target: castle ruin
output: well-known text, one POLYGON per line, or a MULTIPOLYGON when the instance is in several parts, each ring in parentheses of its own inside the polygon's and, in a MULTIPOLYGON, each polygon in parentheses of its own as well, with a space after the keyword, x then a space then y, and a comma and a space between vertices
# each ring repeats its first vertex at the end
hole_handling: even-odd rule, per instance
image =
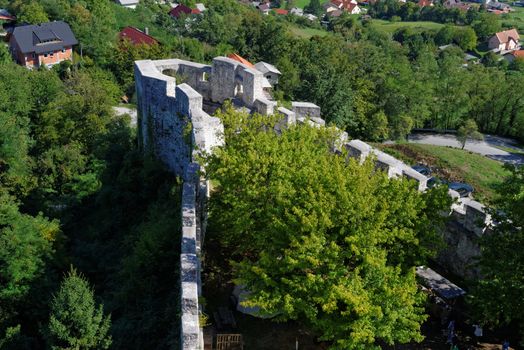
MULTIPOLYGON (((143 149, 153 152, 173 173, 184 180, 182 192, 182 235, 180 265, 181 327, 181 346, 183 350, 203 349, 203 334, 199 324, 201 287, 200 270, 200 256, 206 221, 205 203, 209 196, 209 183, 199 176, 200 166, 197 161, 198 152, 212 152, 213 148, 224 145, 224 127, 218 118, 210 115, 228 99, 237 108, 266 115, 279 114, 283 117, 280 127, 297 123, 308 123, 320 128, 326 124, 320 117, 320 107, 308 102, 292 102, 292 110, 280 106, 271 97, 272 82, 278 81, 275 76, 264 76, 263 72, 227 57, 216 57, 210 66, 177 59, 135 61, 135 76, 138 110, 139 141, 143 149)), ((489 226, 490 219, 482 204, 468 198, 461 198, 457 192, 449 190, 449 195, 455 199, 449 213, 453 219, 443 234, 448 246, 439 256, 439 261, 456 274, 464 276, 473 273, 467 268, 479 253, 477 240, 489 226)), ((347 134, 341 132, 341 140, 349 155, 362 161, 370 156, 374 157, 377 169, 385 170, 390 178, 405 177, 415 181, 419 191, 426 191, 428 178, 397 159, 358 140, 347 141, 347 134)), ((267 67, 267 64, 256 64, 260 67, 267 67)))

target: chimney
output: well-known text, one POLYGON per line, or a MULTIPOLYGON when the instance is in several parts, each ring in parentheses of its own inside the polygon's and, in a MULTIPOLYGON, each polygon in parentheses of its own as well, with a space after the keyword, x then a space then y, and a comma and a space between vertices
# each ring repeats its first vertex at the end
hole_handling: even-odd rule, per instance
POLYGON ((148 26, 147 28, 146 26, 144 31, 146 35, 149 35, 149 31, 148 26))

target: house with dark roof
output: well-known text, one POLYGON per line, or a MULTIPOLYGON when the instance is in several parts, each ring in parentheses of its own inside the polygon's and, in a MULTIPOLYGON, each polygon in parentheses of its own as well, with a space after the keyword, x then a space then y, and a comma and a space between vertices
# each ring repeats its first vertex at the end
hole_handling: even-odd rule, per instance
POLYGON ((458 9, 462 11, 468 11, 471 7, 471 5, 469 4, 464 3, 460 0, 446 0, 443 2, 443 6, 448 9, 458 9))
POLYGON ((128 40, 131 44, 136 45, 152 45, 159 44, 157 40, 148 34, 148 30, 146 27, 144 32, 134 27, 128 26, 123 29, 119 34, 120 40, 128 40))
POLYGON ((4 9, 0 9, 0 20, 7 21, 13 21, 17 18, 16 17, 10 14, 8 10, 4 9))
POLYGON ((271 8, 270 9, 270 4, 266 3, 265 3, 258 5, 257 8, 262 14, 266 15, 270 12, 271 8))
POLYGON ((20 64, 29 68, 37 68, 43 66, 49 67, 67 60, 72 60, 72 47, 78 43, 78 42, 68 24, 62 21, 56 21, 34 25, 28 25, 15 27, 10 38, 9 45, 9 49, 14 59, 20 64))

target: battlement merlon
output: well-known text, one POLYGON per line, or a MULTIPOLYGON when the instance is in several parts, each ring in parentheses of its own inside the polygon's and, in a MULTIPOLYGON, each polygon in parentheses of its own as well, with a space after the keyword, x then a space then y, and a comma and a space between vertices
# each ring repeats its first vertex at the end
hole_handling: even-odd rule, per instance
POLYGON ((135 78, 137 94, 137 108, 139 121, 140 139, 144 150, 151 150, 172 171, 181 177, 185 176, 187 167, 195 158, 196 153, 203 151, 210 152, 213 148, 224 144, 223 135, 224 131, 223 126, 219 119, 211 116, 203 110, 203 104, 204 96, 188 83, 176 84, 176 78, 161 73, 167 69, 172 70, 178 75, 183 71, 196 73, 186 79, 194 82, 198 80, 195 87, 205 92, 209 83, 204 74, 210 71, 211 67, 180 60, 174 59, 157 61, 146 60, 135 62, 135 78))

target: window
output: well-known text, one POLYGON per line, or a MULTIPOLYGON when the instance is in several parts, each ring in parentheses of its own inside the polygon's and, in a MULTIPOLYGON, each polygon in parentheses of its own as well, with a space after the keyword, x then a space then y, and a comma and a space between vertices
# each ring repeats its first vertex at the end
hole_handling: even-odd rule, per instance
POLYGON ((45 52, 44 57, 48 57, 48 54, 46 53, 45 52))
POLYGON ((63 54, 64 53, 66 52, 66 51, 65 47, 64 49, 61 50, 63 54))

